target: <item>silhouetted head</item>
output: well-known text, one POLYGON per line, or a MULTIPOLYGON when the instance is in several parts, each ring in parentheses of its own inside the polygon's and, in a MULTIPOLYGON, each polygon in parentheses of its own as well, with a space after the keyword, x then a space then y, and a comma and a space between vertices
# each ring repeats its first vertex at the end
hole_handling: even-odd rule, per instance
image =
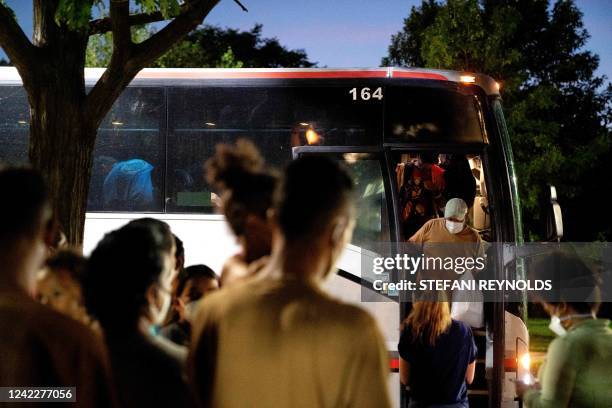
POLYGON ((433 152, 422 152, 418 154, 416 162, 418 168, 424 165, 437 164, 438 160, 438 154, 433 152))
POLYGON ((205 165, 207 180, 221 196, 223 212, 233 232, 237 236, 245 251, 247 263, 269 254, 271 246, 271 231, 267 217, 267 213, 272 204, 273 194, 277 184, 277 176, 265 168, 263 159, 253 143, 242 138, 234 145, 221 144, 217 145, 215 155, 207 161, 205 165))
POLYGON ((320 247, 321 251, 331 250, 330 264, 334 264, 341 251, 350 239, 354 225, 353 191, 354 187, 351 177, 340 163, 324 156, 304 156, 290 163, 285 170, 283 178, 275 197, 275 217, 280 233, 287 244, 295 247, 312 248, 320 247))
POLYGON ((174 240, 169 228, 162 223, 138 220, 108 234, 99 242, 90 257, 84 286, 86 303, 90 313, 96 317, 107 334, 118 336, 132 334, 144 320, 148 324, 160 324, 166 316, 171 300, 170 294, 174 260, 174 240))
POLYGON ((596 314, 599 310, 601 297, 599 285, 599 281, 592 268, 588 266, 580 256, 562 251, 556 251, 551 253, 543 255, 541 259, 535 262, 530 271, 535 279, 552 281, 553 289, 550 294, 550 298, 541 301, 545 309, 549 314, 561 317, 565 315, 576 314, 596 314))
POLYGON ((190 321, 195 313, 195 305, 208 293, 217 290, 219 286, 218 278, 212 269, 205 265, 199 264, 197 265, 192 265, 184 269, 179 276, 177 289, 176 291, 177 295, 176 300, 174 305, 178 320, 183 321, 190 321))
POLYGON ((70 249, 61 249, 55 253, 52 257, 47 260, 45 269, 38 276, 36 296, 40 302, 47 305, 56 310, 84 323, 91 322, 85 308, 82 291, 82 284, 86 267, 86 259, 77 251, 70 249))
POLYGON ((2 196, 0 203, 0 259, 2 273, 0 281, 18 285, 30 293, 34 289, 35 275, 44 262, 47 246, 51 245, 53 240, 53 230, 51 226, 51 218, 52 214, 44 181, 40 174, 33 170, 25 168, 7 168, 0 171, 0 189, 2 196))

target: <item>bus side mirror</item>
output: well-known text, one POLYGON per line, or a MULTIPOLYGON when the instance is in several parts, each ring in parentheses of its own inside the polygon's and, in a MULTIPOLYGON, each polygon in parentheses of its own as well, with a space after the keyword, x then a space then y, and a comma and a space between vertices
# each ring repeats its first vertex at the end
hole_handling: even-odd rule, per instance
POLYGON ((546 233, 546 239, 549 241, 560 241, 563 236, 563 224, 561 208, 557 200, 557 192, 555 186, 550 185, 549 188, 548 201, 546 204, 546 225, 545 229, 546 233))

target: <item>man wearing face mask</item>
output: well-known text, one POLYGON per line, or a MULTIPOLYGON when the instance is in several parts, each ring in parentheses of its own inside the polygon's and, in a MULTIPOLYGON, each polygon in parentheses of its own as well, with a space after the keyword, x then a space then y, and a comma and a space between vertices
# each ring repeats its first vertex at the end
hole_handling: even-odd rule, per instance
POLYGON ((544 308, 551 317, 550 328, 558 337, 550 343, 544 364, 540 367, 537 384, 531 387, 517 381, 517 394, 523 398, 526 407, 535 408, 543 407, 568 408, 607 407, 612 406, 612 331, 609 320, 595 318, 600 305, 600 291, 592 272, 578 256, 558 252, 554 252, 535 264, 532 272, 537 279, 551 279, 560 287, 573 289, 560 291, 555 299, 540 300, 544 308))
POLYGON ((193 343, 188 363, 188 372, 201 406, 207 407, 388 407, 387 382, 388 363, 386 347, 373 318, 361 308, 340 302, 326 294, 321 287, 325 278, 335 271, 335 264, 345 245, 350 239, 354 225, 353 184, 348 174, 335 161, 322 157, 304 157, 290 163, 275 198, 273 222, 272 254, 264 270, 254 278, 240 285, 230 286, 210 295, 201 304, 194 325, 193 343))
MULTIPOLYGON (((466 224, 468 208, 464 200, 460 198, 452 198, 446 203, 444 217, 430 220, 409 239, 409 243, 416 244, 426 257, 445 259, 449 257, 457 260, 470 258, 475 260, 484 257, 484 248, 482 240, 478 232, 466 224)), ((484 324, 483 320, 484 314, 482 298, 479 292, 455 292, 447 291, 448 299, 453 299, 451 315, 454 319, 462 321, 473 327, 480 327, 484 324)), ((473 280, 475 274, 481 271, 474 268, 463 268, 447 269, 436 267, 419 270, 418 279, 456 280, 460 279, 473 280)))
POLYGON ((90 312, 99 322, 110 353, 112 369, 121 405, 127 407, 178 407, 189 406, 189 394, 182 375, 183 364, 186 353, 185 349, 156 334, 167 314, 171 301, 171 284, 173 276, 176 249, 173 237, 167 224, 153 219, 140 219, 108 234, 100 241, 90 257, 84 284, 86 304, 90 312))
POLYGON ((421 246, 422 250, 429 256, 452 256, 473 257, 482 256, 483 248, 482 241, 478 232, 466 224, 466 217, 468 208, 464 200, 460 198, 452 198, 447 203, 445 207, 444 218, 437 218, 430 220, 423 225, 413 236, 409 238, 409 242, 421 246))

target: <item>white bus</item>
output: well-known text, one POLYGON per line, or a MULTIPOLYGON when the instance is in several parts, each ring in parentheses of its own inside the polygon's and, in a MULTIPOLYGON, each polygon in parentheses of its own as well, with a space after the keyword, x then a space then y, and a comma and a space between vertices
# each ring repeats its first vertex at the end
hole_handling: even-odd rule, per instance
MULTIPOLYGON (((504 121, 498 84, 486 75, 422 69, 376 68, 372 69, 143 69, 119 98, 99 128, 85 230, 84 252, 88 254, 105 233, 144 215, 165 220, 185 244, 186 265, 204 263, 218 272, 224 261, 238 249, 222 215, 215 211, 214 194, 202 175, 202 163, 214 153, 215 144, 246 138, 253 140, 271 166, 280 167, 301 154, 326 154, 344 161, 355 177, 358 193, 358 221, 354 237, 341 260, 339 273, 329 283, 330 290, 342 299, 359 304, 375 315, 387 341, 390 360, 390 389, 397 407, 405 403, 399 382, 397 347, 400 323, 407 306, 396 299, 384 302, 362 302, 363 286, 370 284, 361 277, 360 257, 370 242, 405 242, 395 169, 397 165, 425 152, 463 156, 470 164, 477 193, 469 218, 484 240, 491 242, 522 242, 521 218, 511 148, 504 121), (139 187, 143 191, 106 198, 102 186, 110 170, 119 163, 132 163, 132 170, 146 172, 148 181, 139 187)), ((523 319, 523 304, 500 301, 485 304, 485 326, 474 329, 479 350, 476 382, 468 389, 471 406, 516 406, 513 380, 528 368, 528 334, 523 319)), ((15 68, 0 68, 0 161, 16 164, 27 162, 29 110, 24 89, 15 68)), ((92 86, 104 70, 86 69, 86 83, 92 86)), ((498 274, 520 273, 521 268, 509 269, 500 265, 498 274)))

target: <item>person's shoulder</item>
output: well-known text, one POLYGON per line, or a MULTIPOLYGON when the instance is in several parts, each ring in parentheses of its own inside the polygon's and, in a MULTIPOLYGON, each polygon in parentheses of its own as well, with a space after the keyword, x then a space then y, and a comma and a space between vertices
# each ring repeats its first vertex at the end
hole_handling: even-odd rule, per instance
POLYGON ((202 314, 202 312, 209 316, 214 316, 218 317, 224 314, 229 313, 237 307, 250 302, 257 282, 248 280, 243 281, 239 281, 208 294, 204 298, 200 303, 198 310, 198 314, 202 314))
POLYGON ((366 330, 371 327, 377 327, 376 321, 372 316, 372 315, 362 308, 353 304, 347 303, 339 299, 333 297, 327 294, 321 294, 321 306, 326 312, 322 315, 324 318, 336 320, 340 324, 342 324, 348 327, 358 327, 366 330))
POLYGON ((472 236, 474 241, 481 241, 481 239, 480 235, 477 230, 472 227, 468 225, 466 225, 466 227, 463 232, 465 236, 466 235, 472 236))
POLYGON ((468 337, 470 338, 473 337, 472 331, 470 326, 464 322, 455 319, 451 319, 451 323, 450 330, 451 333, 456 333, 456 336, 465 338, 468 337))
POLYGON ((23 313, 25 318, 23 323, 29 324, 29 330, 37 333, 37 336, 46 338, 56 344, 66 347, 77 347, 86 349, 91 348, 98 348, 102 343, 101 336, 94 332, 93 329, 74 319, 32 300, 24 303, 23 313))
POLYGON ((433 218, 427 221, 423 226, 424 229, 429 230, 437 230, 444 229, 445 231, 445 219, 440 217, 441 218, 433 218))

